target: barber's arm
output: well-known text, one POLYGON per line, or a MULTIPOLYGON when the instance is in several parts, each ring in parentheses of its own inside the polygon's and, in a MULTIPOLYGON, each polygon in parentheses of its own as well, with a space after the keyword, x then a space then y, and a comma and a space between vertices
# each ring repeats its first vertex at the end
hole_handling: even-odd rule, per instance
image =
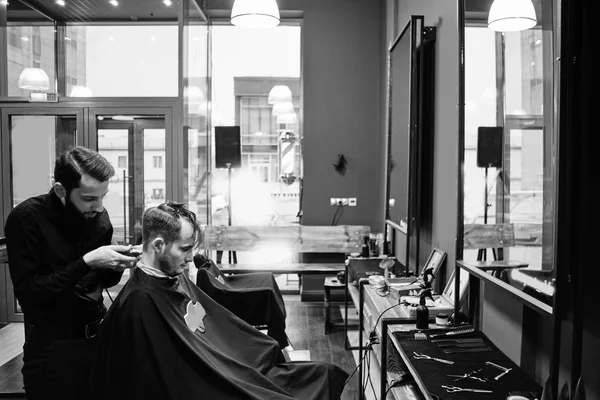
POLYGON ((41 254, 42 240, 38 227, 26 213, 13 213, 7 219, 5 231, 10 273, 14 286, 15 294, 24 309, 52 302, 55 298, 66 290, 71 290, 86 274, 96 269, 121 269, 133 265, 134 258, 122 255, 117 251, 126 251, 126 246, 105 246, 88 253, 59 271, 54 271, 50 268, 44 268, 44 261, 41 254))

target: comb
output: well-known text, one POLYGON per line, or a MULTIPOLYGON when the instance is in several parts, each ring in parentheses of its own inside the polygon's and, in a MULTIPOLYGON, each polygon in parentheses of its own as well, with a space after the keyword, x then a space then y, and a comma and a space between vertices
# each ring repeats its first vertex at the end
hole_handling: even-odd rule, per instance
POLYGON ((453 348, 443 349, 444 353, 448 354, 455 353, 460 353, 481 352, 485 352, 493 350, 489 347, 473 347, 471 348, 453 348))
POLYGON ((434 339, 430 341, 433 343, 483 343, 483 339, 479 338, 457 338, 455 339, 434 339))
POLYGON ((465 348, 480 347, 484 347, 485 345, 481 342, 473 342, 471 343, 438 343, 437 346, 441 348, 450 348, 454 347, 465 348))
POLYGON ((474 327, 464 327, 466 328, 461 328, 447 332, 438 334, 431 335, 431 338, 445 336, 451 336, 464 334, 471 333, 475 331, 474 327))

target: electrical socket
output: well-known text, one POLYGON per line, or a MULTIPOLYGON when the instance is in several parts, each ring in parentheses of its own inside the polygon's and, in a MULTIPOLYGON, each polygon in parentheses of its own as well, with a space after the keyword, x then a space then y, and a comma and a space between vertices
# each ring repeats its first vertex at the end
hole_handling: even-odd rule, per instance
POLYGON ((349 198, 348 201, 348 205, 351 206, 357 206, 357 198, 349 198))
POLYGON ((338 198, 332 198, 334 197, 330 198, 330 206, 337 206, 338 204, 338 198))
POLYGON ((348 206, 349 204, 349 202, 348 198, 340 198, 342 199, 338 199, 341 201, 341 205, 344 206, 348 206))

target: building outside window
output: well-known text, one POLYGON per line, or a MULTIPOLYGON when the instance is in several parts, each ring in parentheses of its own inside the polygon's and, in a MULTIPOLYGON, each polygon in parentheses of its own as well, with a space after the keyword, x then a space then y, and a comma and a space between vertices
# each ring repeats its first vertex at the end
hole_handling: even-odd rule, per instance
POLYGON ((125 156, 118 156, 118 168, 127 168, 127 157, 125 156))
POLYGON ((163 157, 161 156, 153 156, 153 168, 157 168, 158 169, 163 168, 163 157))
POLYGON ((156 189, 155 187, 152 192, 152 199, 155 200, 163 200, 164 198, 164 189, 160 188, 156 189))
MULTIPOLYGON (((228 212, 231 211, 231 225, 281 226, 298 224, 300 212, 300 182, 302 175, 302 134, 300 121, 302 102, 300 95, 301 79, 300 63, 301 55, 300 38, 301 26, 283 25, 267 30, 248 30, 232 26, 216 26, 212 27, 211 43, 213 64, 212 89, 212 126, 240 126, 241 168, 231 170, 231 204, 227 205, 229 182, 228 169, 218 169, 212 166, 212 191, 211 210, 212 225, 228 224, 228 212), (290 89, 292 106, 288 113, 294 117, 282 121, 274 111, 274 104, 269 103, 269 93, 275 85, 285 85, 290 89), (282 152, 281 135, 289 131, 294 139, 292 145, 285 143, 286 151, 282 152), (287 179, 282 179, 282 153, 287 155, 287 179)), ((252 263, 267 260, 271 262, 295 262, 296 254, 286 249, 270 249, 263 254, 237 254, 238 262, 252 263)))

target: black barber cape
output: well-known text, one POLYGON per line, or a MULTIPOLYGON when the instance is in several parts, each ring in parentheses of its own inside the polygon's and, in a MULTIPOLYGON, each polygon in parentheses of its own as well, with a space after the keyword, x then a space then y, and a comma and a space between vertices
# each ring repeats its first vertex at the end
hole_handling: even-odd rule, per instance
POLYGON ((111 306, 100 328, 97 359, 92 375, 92 385, 99 399, 213 399, 217 400, 236 399, 339 399, 348 374, 335 365, 318 362, 285 362, 276 341, 247 324, 214 301, 183 275, 173 279, 152 277, 135 268, 131 277, 111 306))
POLYGON ((246 322, 252 325, 267 325, 267 334, 276 340, 282 348, 287 346, 287 336, 285 332, 286 309, 282 295, 275 279, 272 273, 248 273, 225 276, 212 261, 199 254, 194 257, 194 263, 198 269, 196 283, 200 289, 218 303, 246 322))

